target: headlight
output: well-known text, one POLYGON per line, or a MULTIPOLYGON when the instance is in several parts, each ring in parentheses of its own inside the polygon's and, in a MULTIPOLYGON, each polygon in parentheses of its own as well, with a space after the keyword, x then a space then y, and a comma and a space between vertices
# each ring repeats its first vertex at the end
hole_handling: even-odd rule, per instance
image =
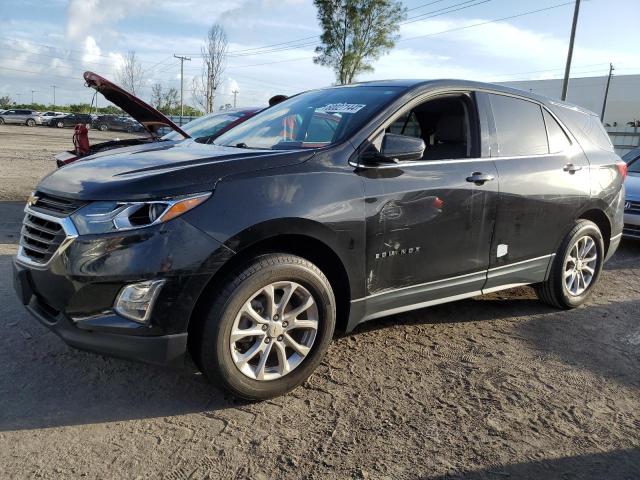
POLYGON ((96 234, 135 229, 166 222, 194 208, 204 202, 211 196, 211 192, 175 197, 158 200, 139 202, 126 202, 104 201, 93 202, 79 210, 71 216, 79 234, 96 234))

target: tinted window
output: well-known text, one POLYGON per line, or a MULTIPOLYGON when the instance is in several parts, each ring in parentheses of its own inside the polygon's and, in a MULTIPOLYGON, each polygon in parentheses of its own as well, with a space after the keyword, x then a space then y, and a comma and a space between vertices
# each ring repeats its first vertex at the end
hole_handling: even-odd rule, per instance
POLYGON ((410 136, 418 138, 422 138, 422 134, 419 122, 414 111, 412 111, 407 114, 402 115, 401 117, 397 119, 394 123, 389 126, 388 131, 391 133, 410 136))
POLYGON ((580 142, 585 138, 595 145, 608 151, 613 152, 614 148, 606 131, 602 125, 598 116, 569 105, 559 104, 554 103, 555 106, 560 107, 554 109, 554 113, 556 113, 562 122, 569 127, 573 135, 577 137, 580 142))
POLYGON ((496 126, 499 148, 499 156, 513 156, 547 154, 549 150, 547 142, 547 136, 540 106, 534 103, 516 98, 499 95, 489 95, 496 126))
POLYGON ((640 173, 640 159, 636 159, 630 163, 628 167, 628 172, 633 173, 640 173))
POLYGON ((549 146, 549 153, 555 153, 562 152, 571 145, 570 141, 563 130, 555 119, 545 110, 543 110, 545 124, 547 131, 549 146))

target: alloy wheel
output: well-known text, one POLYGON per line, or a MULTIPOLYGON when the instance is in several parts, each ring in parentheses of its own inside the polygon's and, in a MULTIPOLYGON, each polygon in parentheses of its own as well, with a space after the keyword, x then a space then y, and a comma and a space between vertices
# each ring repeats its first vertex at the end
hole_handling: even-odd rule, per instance
POLYGON ((597 267, 598 255, 596 244, 593 238, 589 235, 585 235, 577 240, 571 248, 565 260, 564 269, 564 278, 565 286, 570 295, 575 296, 580 296, 588 289, 592 282, 597 267))
POLYGON ((233 361, 238 369, 246 376, 255 380, 275 380, 287 375, 302 363, 313 347, 319 324, 318 306, 312 294, 304 287, 296 282, 282 281, 269 284, 256 292, 245 302, 235 318, 229 339, 233 361))

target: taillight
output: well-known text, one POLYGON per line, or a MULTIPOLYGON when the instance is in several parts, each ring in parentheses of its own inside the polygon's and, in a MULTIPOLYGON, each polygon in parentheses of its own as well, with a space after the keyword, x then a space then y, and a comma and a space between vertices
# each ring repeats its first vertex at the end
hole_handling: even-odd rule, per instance
POLYGON ((627 176, 628 169, 628 165, 625 162, 621 161, 616 163, 616 166, 619 172, 623 179, 624 180, 627 176))

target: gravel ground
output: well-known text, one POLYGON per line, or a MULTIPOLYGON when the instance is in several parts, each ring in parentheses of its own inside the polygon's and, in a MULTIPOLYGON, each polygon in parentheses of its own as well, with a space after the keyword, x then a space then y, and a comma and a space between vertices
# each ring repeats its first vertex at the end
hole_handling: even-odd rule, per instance
MULTIPOLYGON (((0 125, 0 200, 9 200, 26 199, 38 181, 56 167, 54 155, 66 150, 73 150, 73 129, 69 128, 58 129, 44 126, 28 127, 21 125, 0 125)), ((123 132, 103 132, 89 129, 89 143, 97 143, 118 138, 123 139, 136 137, 136 135, 123 132)))
POLYGON ((571 311, 556 311, 537 302, 531 289, 523 288, 435 307, 372 322, 334 341, 323 364, 305 385, 284 397, 261 403, 242 403, 209 386, 188 361, 183 370, 168 370, 73 350, 27 315, 15 297, 9 280, 11 256, 15 254, 15 233, 20 217, 21 204, 0 203, 0 422, 0 478, 46 478, 287 479, 291 478, 426 479, 451 478, 492 479, 637 479, 640 472, 640 242, 626 242, 608 265, 588 305, 571 311))

